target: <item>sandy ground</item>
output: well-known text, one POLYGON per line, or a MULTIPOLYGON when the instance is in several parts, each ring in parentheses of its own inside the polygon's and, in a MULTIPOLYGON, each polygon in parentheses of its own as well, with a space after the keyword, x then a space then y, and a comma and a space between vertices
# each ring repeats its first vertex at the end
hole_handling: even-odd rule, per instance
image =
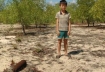
MULTIPOLYGON (((68 57, 63 55, 64 53, 63 42, 62 45, 62 51, 61 49, 62 56, 58 59, 56 59, 56 50, 55 50, 57 47, 57 39, 56 34, 54 28, 46 28, 44 32, 36 33, 33 35, 29 34, 25 36, 21 35, 17 35, 22 32, 19 25, 17 25, 13 26, 13 30, 11 27, 10 29, 10 25, 6 25, 0 24, 0 72, 3 72, 3 70, 10 67, 11 61, 12 60, 14 60, 16 63, 23 59, 26 60, 28 65, 32 65, 34 66, 43 72, 105 72, 105 29, 103 26, 97 27, 88 27, 84 26, 72 25, 70 39, 69 37, 68 46, 68 54, 72 56, 70 57, 68 57), (33 55, 33 51, 37 48, 46 48, 50 49, 50 52, 45 54, 41 56, 33 55), (20 39, 21 39, 21 43, 16 41, 20 39)), ((31 30, 34 32, 37 30, 31 30)), ((24 69, 23 71, 20 72, 24 72, 24 69)))

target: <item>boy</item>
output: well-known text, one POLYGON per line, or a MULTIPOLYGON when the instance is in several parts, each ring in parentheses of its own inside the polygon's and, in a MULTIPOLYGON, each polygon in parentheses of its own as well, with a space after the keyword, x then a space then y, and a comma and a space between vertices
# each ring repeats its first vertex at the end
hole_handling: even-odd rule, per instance
POLYGON ((67 56, 68 55, 67 50, 67 43, 70 33, 71 26, 70 19, 70 14, 66 11, 67 3, 65 0, 61 0, 59 5, 60 7, 60 11, 57 13, 55 19, 56 17, 56 30, 58 37, 58 51, 57 49, 58 55, 55 57, 60 58, 61 54, 60 49, 61 51, 61 45, 63 37, 64 39, 64 45, 65 55, 67 56))

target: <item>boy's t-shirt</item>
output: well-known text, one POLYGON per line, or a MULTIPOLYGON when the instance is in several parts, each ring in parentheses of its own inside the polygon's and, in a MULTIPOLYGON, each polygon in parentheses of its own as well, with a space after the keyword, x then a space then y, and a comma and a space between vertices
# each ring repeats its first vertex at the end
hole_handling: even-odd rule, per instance
POLYGON ((66 12, 64 15, 59 11, 58 13, 57 11, 55 18, 58 18, 59 20, 59 31, 68 31, 69 19, 71 18, 70 13, 66 12))

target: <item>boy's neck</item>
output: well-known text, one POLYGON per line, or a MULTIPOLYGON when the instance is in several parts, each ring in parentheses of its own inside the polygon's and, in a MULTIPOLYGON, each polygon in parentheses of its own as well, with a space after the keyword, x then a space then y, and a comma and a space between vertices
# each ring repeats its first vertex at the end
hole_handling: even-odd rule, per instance
POLYGON ((66 10, 61 10, 62 13, 66 13, 66 10))
POLYGON ((66 14, 66 10, 61 10, 61 12, 60 10, 61 14, 66 14))

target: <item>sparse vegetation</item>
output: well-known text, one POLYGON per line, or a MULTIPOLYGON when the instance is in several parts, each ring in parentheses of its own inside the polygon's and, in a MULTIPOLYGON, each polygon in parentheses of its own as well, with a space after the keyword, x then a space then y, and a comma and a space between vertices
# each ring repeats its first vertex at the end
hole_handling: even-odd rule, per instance
MULTIPOLYGON (((59 4, 57 3, 54 5, 49 4, 44 0, 1 0, 0 3, 0 22, 6 24, 12 24, 12 25, 17 23, 21 24, 22 28, 24 34, 26 34, 25 28, 26 30, 28 26, 32 24, 36 25, 36 27, 40 27, 40 25, 56 24, 55 23, 55 17, 56 11, 57 13, 60 9, 59 8, 59 4), (5 5, 5 1, 7 2, 5 5)), ((105 22, 104 17, 105 19, 105 13, 104 15, 105 9, 104 4, 105 6, 105 1, 103 0, 77 0, 77 3, 68 3, 67 11, 70 12, 71 16, 71 22, 74 23, 86 23, 87 21, 88 26, 91 24, 93 24, 93 27, 95 22, 105 22)))
POLYGON ((17 42, 22 42, 21 38, 17 38, 16 41, 17 42))
POLYGON ((43 49, 41 48, 36 48, 35 51, 36 52, 38 53, 43 52, 43 49))
POLYGON ((55 50, 47 48, 37 48, 33 51, 33 55, 37 56, 41 58, 45 56, 46 55, 51 54, 51 56, 53 56, 53 52, 55 52, 55 50))
POLYGON ((16 51, 18 49, 17 44, 12 44, 13 47, 16 51))
MULTIPOLYGON (((63 55, 62 55, 60 59, 56 59, 56 55, 55 50, 57 41, 56 36, 55 29, 53 28, 47 28, 46 29, 47 25, 51 25, 55 24, 55 15, 59 10, 59 4, 57 3, 54 5, 49 4, 44 1, 46 0, 0 0, 0 23, 4 24, 8 24, 13 25, 17 29, 13 28, 7 29, 0 28, 0 51, 1 65, 1 69, 4 65, 4 68, 9 65, 5 63, 10 63, 11 58, 15 60, 18 59, 27 59, 28 64, 33 65, 26 69, 29 71, 25 71, 23 72, 28 72, 30 71, 35 72, 41 72, 36 68, 37 66, 44 71, 45 70, 47 71, 51 69, 54 72, 56 72, 56 70, 61 69, 60 71, 71 71, 69 72, 75 71, 79 72, 80 71, 86 72, 99 71, 103 69, 104 71, 105 63, 105 57, 104 59, 105 53, 105 48, 104 50, 105 44, 105 35, 104 37, 105 29, 105 25, 98 25, 94 27, 84 27, 84 25, 83 26, 77 25, 72 25, 72 33, 70 36, 68 44, 68 50, 69 54, 73 57, 71 59, 63 55), (11 38, 4 38, 7 36, 16 36, 16 40, 15 37, 11 38), (44 24, 44 29, 38 30, 43 27, 44 24), (28 35, 28 33, 31 34, 36 33, 33 35, 28 35), (22 34, 21 29, 22 27, 23 33, 23 34, 22 34), (39 32, 43 32, 42 33, 39 34, 39 32), (24 34, 27 36, 22 35, 24 34), (18 24, 16 25, 13 24, 18 24), (33 31, 32 33, 30 32, 33 31), (17 43, 12 43, 15 42, 17 43)), ((68 3, 67 11, 70 12, 71 16, 71 23, 82 24, 88 24, 88 26, 91 24, 94 26, 95 22, 100 23, 104 22, 103 24, 105 23, 105 0, 77 0, 77 3, 68 3)), ((12 72, 11 69, 6 69, 2 72, 12 72)), ((7 27, 3 25, 4 26, 0 26, 1 27, 7 28, 7 27)), ((11 65, 15 63, 12 61, 11 65)), ((60 52, 63 52, 62 48, 60 52)))
POLYGON ((41 47, 43 46, 39 43, 38 42, 36 46, 41 47))

